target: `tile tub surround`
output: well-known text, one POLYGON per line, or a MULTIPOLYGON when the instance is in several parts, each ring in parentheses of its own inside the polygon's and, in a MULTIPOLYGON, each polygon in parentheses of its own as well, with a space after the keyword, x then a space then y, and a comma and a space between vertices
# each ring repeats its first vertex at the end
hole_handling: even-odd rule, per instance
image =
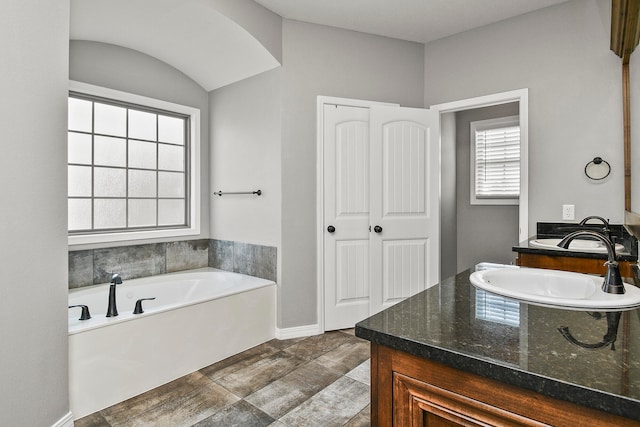
POLYGON ((69 288, 76 288, 109 282, 112 273, 119 273, 124 280, 205 267, 212 267, 276 281, 277 248, 245 243, 207 239, 191 240, 97 249, 73 251, 69 251, 69 288))
POLYGON ((262 246, 238 242, 218 240, 213 239, 209 241, 209 266, 220 269, 267 279, 269 280, 276 281, 277 263, 277 252, 275 247, 262 246))
POLYGON ((370 382, 369 343, 352 335, 354 330, 330 332, 312 337, 284 340, 272 340, 121 403, 75 421, 75 427, 98 426, 170 425, 181 426, 296 426, 311 425, 356 427, 369 425, 369 386, 370 382))

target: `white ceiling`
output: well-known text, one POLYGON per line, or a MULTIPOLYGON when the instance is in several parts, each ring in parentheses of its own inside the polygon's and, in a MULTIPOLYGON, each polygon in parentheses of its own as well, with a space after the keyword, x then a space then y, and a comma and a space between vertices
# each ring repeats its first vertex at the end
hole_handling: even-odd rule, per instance
POLYGON ((251 34, 216 10, 208 0, 72 0, 70 34, 71 40, 88 40, 114 44, 139 51, 165 62, 184 73, 208 91, 221 87, 273 68, 279 65, 273 57, 251 34))
POLYGON ((253 0, 285 18, 396 38, 424 43, 482 26, 563 2, 568 0, 253 0))
MULTIPOLYGON (((246 30, 216 10, 213 0, 71 0, 71 15, 70 36, 71 40, 90 40, 118 45, 139 51, 163 61, 184 73, 208 91, 221 87, 279 66, 275 58, 246 30)), ((419 42, 426 42, 563 2, 567 0, 254 0, 260 4, 286 18, 419 42)))

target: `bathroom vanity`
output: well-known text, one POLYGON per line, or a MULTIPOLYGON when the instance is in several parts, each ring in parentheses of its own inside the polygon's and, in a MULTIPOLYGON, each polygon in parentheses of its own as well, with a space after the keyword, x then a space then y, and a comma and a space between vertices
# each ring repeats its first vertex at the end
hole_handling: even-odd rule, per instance
MULTIPOLYGON (((582 230, 601 231, 603 225, 594 225, 580 226, 576 224, 562 223, 537 223, 537 235, 513 247, 512 250, 517 253, 516 265, 526 267, 543 268, 593 274, 604 275, 606 271, 604 263, 607 259, 606 251, 597 252, 578 250, 563 250, 558 248, 536 245, 535 241, 539 239, 546 239, 561 238, 573 231, 582 230)), ((621 273, 624 277, 635 277, 634 270, 638 260, 637 241, 634 237, 630 235, 622 225, 610 225, 611 235, 619 247, 617 251, 617 259, 621 273)))
POLYGON ((468 281, 472 270, 467 270, 357 324, 356 335, 371 342, 371 362, 372 426, 409 425, 552 425, 557 426, 640 425, 640 309, 609 314, 546 307, 509 300, 477 289, 468 281), (607 321, 613 318, 620 322, 607 321))

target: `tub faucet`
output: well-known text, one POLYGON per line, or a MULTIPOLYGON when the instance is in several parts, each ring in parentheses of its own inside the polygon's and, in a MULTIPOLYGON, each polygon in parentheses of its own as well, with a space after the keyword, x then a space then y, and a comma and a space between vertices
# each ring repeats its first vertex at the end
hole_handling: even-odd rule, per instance
POLYGON ((580 236, 587 236, 592 237, 602 242, 606 247, 608 255, 608 261, 603 265, 608 266, 602 287, 603 292, 615 294, 624 294, 625 290, 616 259, 615 246, 607 237, 595 231, 584 230, 582 231, 578 231, 568 234, 556 245, 567 250, 571 241, 580 236))
POLYGON ((108 307, 106 317, 113 317, 118 316, 116 301, 116 285, 122 284, 122 280, 119 274, 113 273, 111 280, 111 284, 109 290, 109 294, 108 307))
POLYGON ((79 319, 80 320, 87 320, 91 319, 91 316, 89 311, 89 307, 86 305, 71 305, 67 307, 70 308, 74 308, 78 307, 81 308, 81 315, 79 319))

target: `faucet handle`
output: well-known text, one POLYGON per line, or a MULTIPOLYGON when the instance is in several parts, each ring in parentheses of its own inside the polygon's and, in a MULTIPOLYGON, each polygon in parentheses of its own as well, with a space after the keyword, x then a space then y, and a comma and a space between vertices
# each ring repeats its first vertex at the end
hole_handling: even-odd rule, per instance
POLYGON ((134 314, 139 314, 144 313, 144 310, 142 308, 142 301, 149 300, 154 300, 157 298, 153 297, 151 298, 147 298, 137 299, 133 313, 134 314))
POLYGON ((111 279, 111 283, 116 284, 114 285, 122 284, 122 279, 118 273, 113 273, 111 279))
POLYGON ((81 315, 79 319, 80 320, 86 320, 91 319, 91 315, 90 315, 88 306, 86 305, 70 305, 72 306, 68 306, 68 308, 73 308, 80 307, 82 308, 81 315))

